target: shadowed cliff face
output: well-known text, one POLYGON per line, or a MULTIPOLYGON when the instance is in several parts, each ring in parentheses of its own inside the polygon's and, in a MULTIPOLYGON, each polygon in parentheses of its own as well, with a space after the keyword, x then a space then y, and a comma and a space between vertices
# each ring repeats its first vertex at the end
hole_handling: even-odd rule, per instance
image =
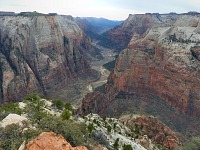
POLYGON ((153 98, 150 94, 155 96, 177 111, 192 116, 199 116, 200 114, 200 73, 199 51, 200 41, 200 15, 193 16, 189 15, 182 15, 172 24, 167 20, 165 24, 162 20, 148 29, 148 31, 141 36, 137 37, 134 34, 127 48, 121 52, 116 62, 114 70, 109 77, 108 82, 105 87, 105 93, 95 93, 87 95, 83 100, 82 109, 82 113, 94 112, 103 114, 108 107, 120 93, 126 93, 132 95, 139 94, 149 99, 148 105, 150 106, 153 98))
POLYGON ((82 31, 74 21, 64 16, 41 16, 27 17, 17 16, 13 17, 0 17, 0 93, 0 97, 1 101, 16 101, 28 93, 35 92, 41 92, 47 95, 52 92, 58 90, 68 84, 68 80, 71 78, 76 78, 82 74, 86 74, 91 70, 87 62, 83 56, 87 48, 88 51, 91 47, 89 41, 84 35, 82 31))
POLYGON ((175 14, 175 15, 168 14, 164 15, 156 14, 150 14, 146 13, 148 14, 143 14, 131 15, 125 20, 123 24, 115 28, 108 31, 104 34, 104 37, 108 40, 101 41, 100 43, 105 46, 115 48, 119 52, 127 47, 133 35, 137 38, 141 37, 146 32, 154 25, 159 23, 166 24, 171 24, 175 22, 178 17, 179 16, 175 14))

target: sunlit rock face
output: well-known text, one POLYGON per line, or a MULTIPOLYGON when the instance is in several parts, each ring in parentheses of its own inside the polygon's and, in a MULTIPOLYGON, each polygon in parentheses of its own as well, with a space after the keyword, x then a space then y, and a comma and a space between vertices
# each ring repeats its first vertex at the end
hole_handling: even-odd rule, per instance
POLYGON ((173 108, 175 108, 178 112, 185 113, 192 116, 196 116, 200 115, 200 64, 199 57, 200 35, 200 15, 189 15, 187 14, 178 16, 177 19, 169 19, 168 15, 161 16, 159 20, 145 31, 142 35, 132 33, 132 38, 129 43, 128 47, 121 52, 116 62, 114 71, 110 75, 104 93, 90 94, 86 96, 82 103, 82 111, 85 113, 91 112, 102 113, 120 92, 124 92, 130 94, 139 94, 144 96, 153 95, 160 98, 173 108))
POLYGON ((51 150, 88 150, 87 148, 83 146, 73 147, 66 141, 62 135, 57 135, 53 132, 44 132, 42 133, 37 137, 33 140, 28 143, 27 146, 27 150, 42 150, 46 149, 51 150))
MULTIPOLYGON (((119 52, 127 47, 134 34, 135 39, 140 37, 152 27, 156 24, 161 23, 169 24, 173 24, 176 20, 178 17, 178 15, 176 14, 167 14, 161 15, 156 13, 152 14, 148 13, 145 14, 140 14, 132 15, 130 14, 128 18, 125 20, 123 24, 108 31, 107 31, 105 35, 109 42, 109 43, 105 45, 109 47, 111 44, 113 48, 114 46, 118 52, 119 50, 119 52)), ((104 43, 103 43, 104 45, 106 44, 104 43)))
POLYGON ((1 103, 4 101, 13 101, 20 100, 25 95, 32 92, 39 92, 47 95, 62 88, 67 85, 69 80, 72 78, 76 78, 84 74, 86 74, 90 71, 90 67, 84 57, 84 52, 91 48, 90 41, 84 34, 72 18, 65 16, 53 16, 42 15, 38 16, 0 16, 0 97, 1 103))

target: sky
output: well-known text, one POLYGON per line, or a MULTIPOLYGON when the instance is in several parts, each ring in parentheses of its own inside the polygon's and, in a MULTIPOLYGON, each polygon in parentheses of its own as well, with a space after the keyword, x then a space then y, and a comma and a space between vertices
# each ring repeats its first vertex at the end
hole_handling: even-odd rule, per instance
POLYGON ((71 15, 74 17, 101 17, 113 20, 125 20, 128 16, 130 14, 153 13, 166 13, 173 12, 182 13, 190 11, 200 11, 200 0, 0 0, 0 11, 12 11, 16 12, 29 11, 37 11, 43 13, 56 13, 66 15, 71 15))

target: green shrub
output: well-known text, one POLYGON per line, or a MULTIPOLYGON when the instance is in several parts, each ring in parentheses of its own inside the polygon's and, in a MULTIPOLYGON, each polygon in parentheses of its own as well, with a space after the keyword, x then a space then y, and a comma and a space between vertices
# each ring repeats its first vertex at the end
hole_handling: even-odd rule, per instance
POLYGON ((87 142, 89 139, 89 132, 86 130, 87 128, 86 124, 82 123, 77 123, 70 120, 63 120, 59 117, 51 116, 47 116, 47 117, 42 119, 38 125, 37 128, 38 128, 43 131, 52 131, 56 133, 56 134, 60 134, 69 142, 74 146, 83 145, 87 144, 87 142))
POLYGON ((7 104, 6 104, 0 108, 0 122, 2 120, 11 113, 17 114, 20 115, 24 112, 23 111, 20 107, 19 109, 19 104, 17 103, 11 102, 7 104))
POLYGON ((19 109, 19 104, 17 103, 11 102, 7 104, 6 104, 2 107, 0 108, 0 112, 6 112, 13 113, 21 115, 23 111, 20 107, 19 109))
POLYGON ((96 125, 97 122, 95 118, 93 121, 93 123, 95 123, 96 125))
POLYGON ((64 105, 62 101, 60 100, 53 100, 52 102, 52 106, 56 107, 57 109, 62 110, 64 105))
POLYGON ((183 147, 183 150, 199 150, 200 148, 200 137, 193 137, 192 140, 183 147))
POLYGON ((110 133, 112 129, 112 128, 109 124, 107 127, 107 131, 110 133))
POLYGON ((26 142, 28 142, 32 139, 39 135, 42 132, 39 130, 34 130, 29 128, 29 122, 25 121, 23 121, 21 126, 17 124, 13 124, 9 125, 4 128, 0 128, 0 149, 5 150, 17 150, 25 139, 26 142), (26 130, 23 129, 27 128, 26 129, 26 130))
POLYGON ((115 143, 113 145, 114 148, 117 149, 119 148, 119 139, 118 137, 115 141, 115 143))
POLYGON ((67 120, 70 119, 71 115, 72 115, 70 111, 65 109, 64 109, 62 113, 61 112, 61 117, 63 120, 67 120))
POLYGON ((38 95, 33 93, 34 94, 31 94, 27 95, 24 99, 24 101, 26 104, 24 111, 30 119, 32 122, 37 123, 43 118, 47 116, 47 113, 44 111, 45 103, 38 95))
POLYGON ((19 148, 23 140, 22 138, 22 134, 19 126, 20 125, 12 124, 4 128, 0 128, 0 148, 6 150, 15 150, 19 148))
POLYGON ((27 95, 24 97, 24 100, 25 102, 30 101, 36 101, 41 98, 40 97, 37 93, 32 93, 27 95))
POLYGON ((90 134, 92 131, 93 130, 95 129, 93 124, 89 124, 87 127, 87 128, 90 134))
POLYGON ((133 150, 131 145, 128 145, 124 144, 123 149, 124 150, 133 150))
POLYGON ((71 111, 72 115, 76 114, 75 113, 75 111, 70 102, 67 102, 64 106, 65 109, 71 111))

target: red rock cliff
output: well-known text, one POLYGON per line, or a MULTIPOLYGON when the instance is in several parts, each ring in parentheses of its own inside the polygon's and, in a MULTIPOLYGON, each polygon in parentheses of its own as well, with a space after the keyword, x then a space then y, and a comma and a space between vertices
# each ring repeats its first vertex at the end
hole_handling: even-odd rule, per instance
MULTIPOLYGON (((174 24, 160 23, 156 24, 143 35, 138 38, 133 37, 127 49, 123 50, 120 54, 117 60, 114 71, 110 75, 108 82, 106 86, 105 94, 101 94, 101 98, 96 99, 94 94, 92 96, 93 103, 87 102, 90 105, 95 104, 95 110, 91 108, 90 110, 98 113, 102 112, 109 104, 112 100, 107 95, 113 91, 115 91, 111 98, 115 97, 120 91, 126 92, 130 94, 139 93, 143 95, 153 94, 159 97, 169 105, 181 112, 196 116, 200 115, 200 67, 199 69, 200 62, 198 58, 199 56, 198 49, 199 51, 200 35, 200 28, 199 15, 194 16, 188 15, 180 16, 174 24), (102 101, 105 105, 100 102, 100 106, 98 101, 102 101)), ((83 108, 86 113, 88 105, 83 108)), ((87 97, 83 101, 83 107, 85 102, 87 97)))
POLYGON ((127 19, 126 19, 122 25, 108 31, 107 31, 105 35, 106 37, 109 41, 110 42, 106 44, 104 43, 103 45, 110 47, 110 45, 120 51, 127 47, 129 43, 133 36, 136 38, 140 37, 141 36, 154 25, 160 23, 166 23, 170 24, 175 22, 175 21, 178 17, 177 15, 173 15, 167 14, 166 15, 154 14, 147 13, 145 14, 141 14, 131 15, 131 13, 127 19))

